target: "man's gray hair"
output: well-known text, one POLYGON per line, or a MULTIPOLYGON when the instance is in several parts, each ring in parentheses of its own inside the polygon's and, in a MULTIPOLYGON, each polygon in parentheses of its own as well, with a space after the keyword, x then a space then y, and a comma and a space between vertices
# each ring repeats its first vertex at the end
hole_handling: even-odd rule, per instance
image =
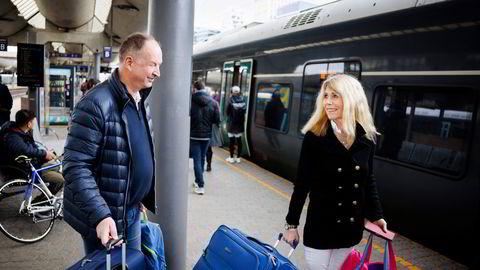
POLYGON ((119 54, 120 62, 123 62, 128 53, 137 52, 141 50, 147 41, 151 40, 157 42, 160 46, 159 42, 155 40, 155 38, 150 35, 143 33, 137 32, 128 36, 121 44, 119 54))

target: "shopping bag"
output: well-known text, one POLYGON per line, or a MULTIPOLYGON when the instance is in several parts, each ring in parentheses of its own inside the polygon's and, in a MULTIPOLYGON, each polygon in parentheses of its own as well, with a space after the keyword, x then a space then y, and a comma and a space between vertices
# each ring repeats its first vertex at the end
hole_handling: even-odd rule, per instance
MULTIPOLYGON (((361 261, 362 256, 360 252, 354 248, 351 252, 347 257, 340 269, 343 270, 352 270, 356 268, 356 267, 361 261)), ((362 270, 366 270, 368 269, 366 264, 364 263, 361 267, 360 269, 362 270)))
POLYGON ((164 249, 164 245, 163 234, 159 225, 155 223, 149 221, 145 212, 141 212, 141 249, 144 255, 145 259, 145 269, 160 270, 166 269, 166 263, 164 249))
POLYGON ((365 263, 369 270, 396 270, 396 264, 395 255, 391 240, 385 239, 384 258, 384 262, 375 262, 373 263, 369 262, 371 254, 373 238, 374 233, 371 233, 368 240, 367 246, 366 246, 362 257, 359 263, 354 270, 362 270, 365 263))
POLYGON ((221 132, 219 128, 216 124, 212 124, 212 134, 210 142, 210 146, 215 147, 222 147, 223 145, 223 138, 221 132))

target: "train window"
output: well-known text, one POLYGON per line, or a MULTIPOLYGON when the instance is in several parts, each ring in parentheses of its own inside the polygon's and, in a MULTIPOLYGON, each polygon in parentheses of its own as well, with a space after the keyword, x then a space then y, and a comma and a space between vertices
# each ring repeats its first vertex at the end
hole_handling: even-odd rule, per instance
POLYGON ((289 105, 290 94, 292 87, 290 84, 280 83, 259 83, 257 90, 255 116, 255 121, 256 125, 276 130, 283 132, 287 132, 288 125, 289 105))
POLYGON ((463 88, 408 87, 404 86, 399 87, 386 86, 377 88, 375 96, 375 122, 380 133, 376 151, 377 156, 418 166, 453 176, 458 176, 463 172, 466 165, 466 157, 468 146, 468 141, 472 131, 472 121, 475 97, 472 90, 463 88))
POLYGON ((222 69, 218 68, 216 69, 207 71, 206 82, 205 81, 206 86, 210 88, 212 91, 212 95, 217 98, 218 97, 217 101, 221 100, 220 99, 221 79, 221 70, 222 69))
POLYGON ((298 130, 300 131, 309 119, 314 110, 317 95, 323 82, 329 75, 341 73, 345 74, 349 74, 359 79, 361 68, 360 62, 356 61, 350 61, 348 62, 339 62, 307 63, 304 68, 303 85, 301 97, 301 101, 298 130))

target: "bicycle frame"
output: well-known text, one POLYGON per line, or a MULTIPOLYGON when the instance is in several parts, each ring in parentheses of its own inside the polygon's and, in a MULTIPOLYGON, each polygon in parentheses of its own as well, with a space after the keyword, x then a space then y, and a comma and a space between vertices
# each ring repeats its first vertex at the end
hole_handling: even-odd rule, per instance
POLYGON ((30 161, 27 161, 31 168, 31 176, 28 182, 28 186, 25 191, 24 200, 19 208, 21 212, 25 207, 25 202, 27 202, 27 206, 26 208, 28 212, 34 214, 53 210, 58 197, 52 194, 45 183, 41 177, 39 173, 43 171, 51 169, 62 165, 63 163, 61 162, 57 164, 50 165, 39 169, 37 169, 32 165, 30 161), (31 204, 32 196, 33 184, 39 184, 42 189, 46 192, 48 196, 47 199, 50 204, 49 206, 38 206, 37 204, 43 203, 45 201, 35 203, 34 205, 31 204))

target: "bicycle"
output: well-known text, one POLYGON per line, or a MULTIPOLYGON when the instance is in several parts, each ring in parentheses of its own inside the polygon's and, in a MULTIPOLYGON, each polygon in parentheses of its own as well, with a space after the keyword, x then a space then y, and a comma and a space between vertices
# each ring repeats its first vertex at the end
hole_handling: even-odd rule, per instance
POLYGON ((46 237, 53 227, 55 219, 63 219, 63 196, 55 196, 48 188, 39 173, 43 171, 59 167, 61 172, 63 163, 57 159, 59 163, 51 165, 38 169, 33 166, 32 159, 25 156, 19 156, 14 160, 20 163, 25 163, 29 168, 31 173, 27 179, 15 179, 8 181, 0 187, 0 230, 9 238, 15 241, 23 243, 34 243, 46 237))

